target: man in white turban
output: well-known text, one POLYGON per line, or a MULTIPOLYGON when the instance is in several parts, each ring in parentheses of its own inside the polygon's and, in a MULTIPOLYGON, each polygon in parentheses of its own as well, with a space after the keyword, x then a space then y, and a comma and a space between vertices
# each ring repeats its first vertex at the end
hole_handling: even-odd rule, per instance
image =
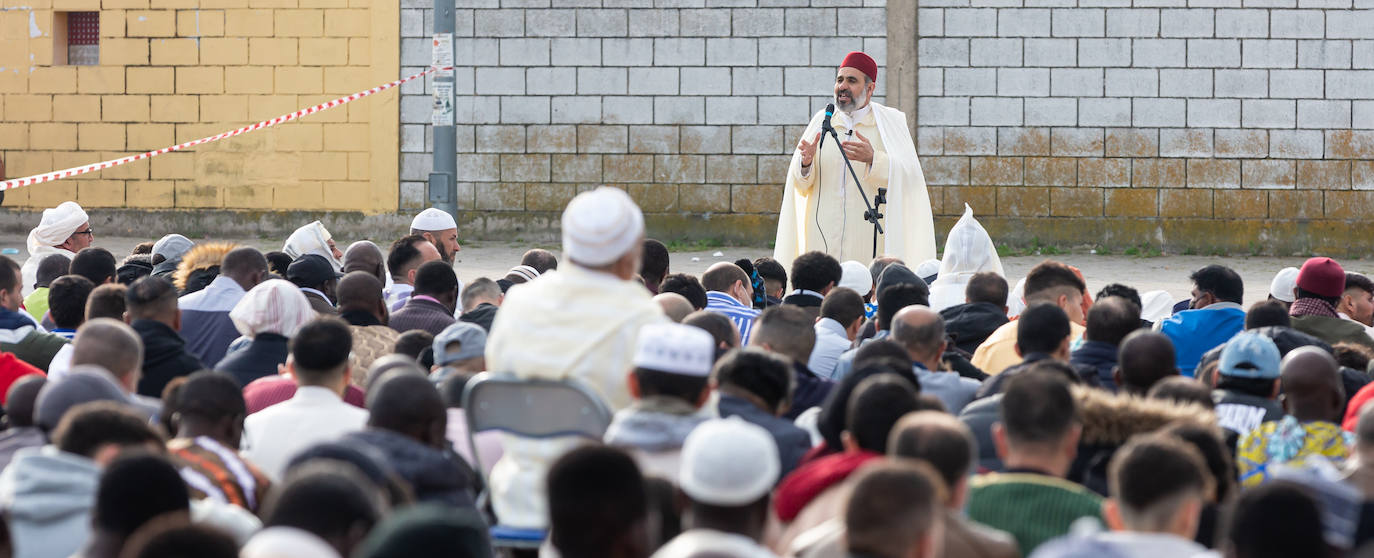
POLYGON ((435 208, 428 208, 417 215, 412 222, 410 234, 422 236, 433 244, 438 250, 442 259, 446 262, 452 264, 456 253, 462 249, 457 239, 457 228, 455 218, 445 211, 435 208))
POLYGON ((330 262, 336 272, 341 270, 343 254, 337 247, 335 242, 329 232, 320 221, 314 221, 298 229, 291 234, 281 250, 294 260, 305 254, 318 254, 330 262))
POLYGON ((35 288, 39 263, 47 256, 53 254, 62 254, 70 258, 93 243, 93 234, 87 213, 76 202, 66 201, 53 208, 44 210, 40 223, 30 233, 27 240, 27 246, 30 257, 25 262, 22 268, 23 294, 27 297, 35 288))
MULTIPOLYGON (((652 301, 647 290, 632 279, 639 270, 645 229, 641 211, 623 190, 604 187, 575 196, 562 215, 562 241, 566 264, 510 289, 491 328, 485 351, 488 369, 506 371, 523 378, 580 379, 599 393, 614 411, 625 408, 633 402, 626 383, 626 374, 631 368, 639 331, 644 325, 667 322, 660 307, 652 301)), ((557 457, 577 444, 572 439, 535 440, 512 437, 505 441, 505 454, 491 472, 490 484, 496 516, 503 525, 531 528, 545 527, 547 520, 546 503, 542 488, 545 472, 557 457)))

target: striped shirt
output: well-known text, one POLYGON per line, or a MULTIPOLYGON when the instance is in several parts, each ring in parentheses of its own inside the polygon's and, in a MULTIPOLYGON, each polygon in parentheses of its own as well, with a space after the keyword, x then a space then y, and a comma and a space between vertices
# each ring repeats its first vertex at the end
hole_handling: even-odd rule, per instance
POLYGON ((743 304, 729 295, 718 291, 707 292, 707 303, 705 310, 721 314, 729 318, 739 331, 741 336, 741 346, 747 346, 754 321, 761 312, 743 304))
POLYGON ((207 498, 221 503, 237 505, 251 512, 257 510, 268 490, 270 481, 260 470, 246 461, 235 451, 208 437, 202 436, 192 439, 178 438, 168 442, 169 454, 195 499, 207 498))

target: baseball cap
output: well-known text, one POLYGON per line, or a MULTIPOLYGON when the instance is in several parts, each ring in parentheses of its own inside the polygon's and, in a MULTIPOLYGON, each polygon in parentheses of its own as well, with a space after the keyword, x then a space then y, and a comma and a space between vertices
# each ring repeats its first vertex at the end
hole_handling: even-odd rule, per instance
POLYGON ((1223 348, 1217 371, 1224 376, 1267 380, 1279 378, 1281 357, 1277 345, 1268 337, 1257 333, 1243 332, 1233 337, 1223 348))
POLYGON ((331 279, 341 278, 342 274, 336 271, 331 263, 322 256, 314 253, 302 255, 290 264, 287 270, 287 279, 298 285, 307 286, 321 285, 331 279))
POLYGON ((842 263, 842 277, 840 282, 837 286, 851 289, 863 296, 867 296, 872 290, 874 281, 872 276, 867 267, 863 264, 857 261, 850 260, 842 263))
POLYGON ((1269 295, 1275 299, 1285 302, 1292 303, 1295 299, 1294 291, 1299 273, 1299 269, 1295 267, 1287 267, 1280 270, 1274 277, 1270 286, 1269 295))
POLYGON ((433 345, 434 363, 440 366, 484 355, 487 332, 474 323, 460 321, 448 326, 434 338, 433 345), (453 343, 461 344, 456 350, 450 352, 446 349, 453 343))

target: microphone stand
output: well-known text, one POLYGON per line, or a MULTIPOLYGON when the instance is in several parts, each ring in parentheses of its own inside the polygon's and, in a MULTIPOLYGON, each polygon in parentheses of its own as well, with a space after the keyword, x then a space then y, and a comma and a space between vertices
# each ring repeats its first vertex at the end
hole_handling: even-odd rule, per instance
MULTIPOLYGON (((860 182, 850 160, 844 151, 835 129, 830 125, 823 125, 822 138, 825 132, 829 133, 836 144, 854 182, 854 188, 858 190, 859 197, 867 206, 863 217, 874 226, 873 257, 877 257, 877 238, 879 234, 886 234, 878 220, 883 217, 865 195, 860 182)), ((881 192, 875 197, 875 201, 884 196, 885 192, 881 192)))

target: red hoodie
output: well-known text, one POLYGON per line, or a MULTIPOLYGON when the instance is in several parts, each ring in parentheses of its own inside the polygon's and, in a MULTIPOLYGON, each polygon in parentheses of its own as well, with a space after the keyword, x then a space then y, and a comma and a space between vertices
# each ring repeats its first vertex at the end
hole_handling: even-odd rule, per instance
POLYGON ((0 351, 0 405, 5 404, 9 389, 17 380, 29 375, 47 376, 42 370, 18 359, 14 354, 0 351))
POLYGON ((796 518, 807 505, 827 489, 842 482, 861 466, 872 460, 881 458, 882 454, 862 450, 855 452, 849 452, 825 456, 802 466, 787 477, 779 486, 774 499, 775 511, 782 521, 789 522, 796 518))

